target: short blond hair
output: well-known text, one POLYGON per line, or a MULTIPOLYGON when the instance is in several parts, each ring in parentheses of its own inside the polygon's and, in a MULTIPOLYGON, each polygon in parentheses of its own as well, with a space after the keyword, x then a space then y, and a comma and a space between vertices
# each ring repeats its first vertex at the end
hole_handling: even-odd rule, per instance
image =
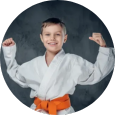
POLYGON ((67 34, 66 27, 64 22, 61 22, 63 21, 58 18, 48 18, 48 19, 42 22, 41 29, 41 35, 43 31, 43 28, 47 27, 48 25, 55 24, 59 24, 62 28, 64 32, 65 36, 67 34))

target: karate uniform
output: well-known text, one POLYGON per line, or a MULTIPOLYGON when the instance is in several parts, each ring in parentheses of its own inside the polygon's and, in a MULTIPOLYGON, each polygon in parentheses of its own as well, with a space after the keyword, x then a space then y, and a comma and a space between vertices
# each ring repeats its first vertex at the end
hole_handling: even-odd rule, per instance
MULTIPOLYGON (((68 53, 66 55, 63 49, 62 48, 60 52, 58 52, 48 67, 45 60, 45 53, 43 56, 39 56, 21 65, 18 65, 16 59, 15 61, 16 49, 16 43, 14 46, 6 47, 2 47, 6 64, 7 66, 7 72, 12 80, 14 81, 22 87, 25 88, 29 87, 31 88, 30 97, 31 98, 37 97, 42 100, 52 100, 56 98, 64 96, 65 94, 69 94, 71 95, 73 94, 75 90, 75 86, 78 84, 83 85, 92 85, 99 82, 100 81, 105 77, 114 69, 115 59, 115 48, 99 47, 99 52, 97 56, 96 62, 93 64, 92 63, 77 55, 68 53)), ((58 115, 67 114, 73 113, 74 111, 73 107, 71 106, 65 110, 61 110, 57 112, 58 115)), ((33 103, 30 108, 35 109, 36 107, 37 106, 33 103)), ((47 112, 41 109, 39 109, 40 112, 49 114, 47 112)))

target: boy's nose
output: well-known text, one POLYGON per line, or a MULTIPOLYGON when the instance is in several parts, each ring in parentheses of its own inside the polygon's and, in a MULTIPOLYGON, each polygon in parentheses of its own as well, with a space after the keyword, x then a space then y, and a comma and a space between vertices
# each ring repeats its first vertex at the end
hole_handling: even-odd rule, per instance
POLYGON ((51 36, 51 40, 54 40, 55 38, 55 36, 51 36))

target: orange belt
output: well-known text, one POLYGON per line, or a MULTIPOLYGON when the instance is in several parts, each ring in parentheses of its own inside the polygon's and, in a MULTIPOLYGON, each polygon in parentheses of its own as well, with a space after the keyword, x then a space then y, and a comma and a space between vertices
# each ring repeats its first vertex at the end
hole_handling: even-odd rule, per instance
POLYGON ((56 115, 57 115, 57 111, 60 110, 62 110, 70 107, 71 104, 70 103, 69 95, 67 94, 62 97, 57 98, 50 101, 48 100, 40 100, 39 98, 35 97, 34 104, 36 105, 36 109, 35 110, 39 109, 43 109, 49 113, 51 115, 51 114, 56 115))

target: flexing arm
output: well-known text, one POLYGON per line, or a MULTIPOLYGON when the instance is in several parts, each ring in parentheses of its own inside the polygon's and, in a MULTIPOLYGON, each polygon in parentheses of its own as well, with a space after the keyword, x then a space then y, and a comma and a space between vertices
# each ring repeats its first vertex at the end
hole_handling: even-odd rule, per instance
POLYGON ((86 60, 79 56, 76 57, 75 65, 74 67, 76 70, 79 64, 80 66, 80 68, 81 74, 80 74, 78 79, 75 79, 75 81, 77 84, 86 85, 91 85, 97 83, 103 79, 105 77, 114 69, 115 59, 115 50, 114 48, 110 48, 106 47, 106 44, 103 38, 102 38, 100 33, 93 33, 93 37, 88 38, 94 41, 100 45, 99 50, 99 52, 97 56, 96 62, 93 64, 90 62, 86 60))
POLYGON ((19 84, 20 86, 24 88, 28 87, 26 83, 26 79, 20 74, 18 70, 20 67, 20 65, 18 65, 16 59, 15 61, 16 49, 16 43, 12 40, 14 39, 10 38, 8 39, 7 39, 3 42, 2 47, 4 55, 4 57, 6 64, 7 68, 7 72, 12 80, 19 84))
POLYGON ((82 73, 79 77, 78 80, 78 84, 85 85, 91 85, 97 83, 103 79, 105 77, 114 69, 115 59, 115 49, 111 48, 107 48, 101 47, 99 48, 99 52, 95 63, 93 64, 90 62, 86 60, 81 57, 77 57, 77 59, 79 62, 79 64, 81 68, 82 73))

